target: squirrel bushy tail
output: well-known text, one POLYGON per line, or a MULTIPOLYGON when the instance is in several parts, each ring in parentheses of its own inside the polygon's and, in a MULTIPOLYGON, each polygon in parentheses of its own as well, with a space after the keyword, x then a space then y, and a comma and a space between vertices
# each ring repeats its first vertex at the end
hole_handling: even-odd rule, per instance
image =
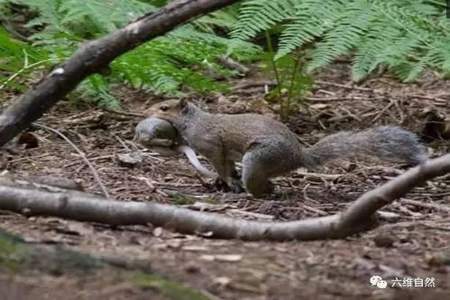
POLYGON ((427 159, 426 148, 419 142, 419 138, 413 133, 398 127, 392 126, 381 126, 357 132, 351 131, 344 131, 333 134, 324 138, 312 146, 303 150, 304 159, 306 162, 307 167, 314 167, 337 158, 349 158, 357 156, 368 155, 373 156, 386 161, 403 161, 410 165, 415 165, 419 164, 427 159))

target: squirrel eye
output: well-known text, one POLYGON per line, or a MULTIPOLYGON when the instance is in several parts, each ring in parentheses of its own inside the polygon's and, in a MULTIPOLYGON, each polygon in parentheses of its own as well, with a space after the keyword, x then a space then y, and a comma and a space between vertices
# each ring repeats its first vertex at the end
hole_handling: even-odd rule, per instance
POLYGON ((167 111, 169 107, 165 105, 161 105, 163 106, 160 106, 160 110, 163 111, 167 111))

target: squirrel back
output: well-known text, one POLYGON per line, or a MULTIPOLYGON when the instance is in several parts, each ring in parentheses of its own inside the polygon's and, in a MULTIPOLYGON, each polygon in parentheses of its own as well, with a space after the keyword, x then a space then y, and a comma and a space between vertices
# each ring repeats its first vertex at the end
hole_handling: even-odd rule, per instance
POLYGON ((149 116, 162 119, 168 121, 175 127, 186 142, 195 150, 207 157, 217 153, 214 152, 221 151, 220 155, 225 155, 230 159, 237 161, 241 159, 245 152, 256 144, 274 141, 282 141, 288 148, 297 161, 299 160, 298 155, 302 147, 298 141, 295 134, 284 124, 269 117, 262 115, 249 113, 243 114, 215 114, 204 111, 195 105, 191 103, 175 100, 168 100, 151 106, 145 113, 149 116))

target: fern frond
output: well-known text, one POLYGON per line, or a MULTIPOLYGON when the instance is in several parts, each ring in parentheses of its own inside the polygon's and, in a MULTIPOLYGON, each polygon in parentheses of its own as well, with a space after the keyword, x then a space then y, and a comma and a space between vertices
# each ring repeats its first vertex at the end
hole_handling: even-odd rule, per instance
POLYGON ((316 44, 316 51, 313 52, 312 58, 307 68, 307 71, 311 71, 331 63, 336 57, 348 54, 361 42, 362 38, 368 30, 373 17, 374 17, 366 0, 362 0, 351 3, 354 5, 345 5, 345 11, 343 6, 340 5, 338 13, 341 17, 337 18, 333 21, 334 26, 327 31, 323 36, 323 41, 316 44), (348 20, 352 20, 351 24, 348 20))
POLYGON ((68 98, 75 102, 79 102, 81 98, 85 102, 89 102, 98 106, 110 109, 120 109, 120 101, 109 92, 109 83, 105 78, 100 75, 92 75, 82 82, 78 87, 75 93, 78 96, 75 98, 68 98))
POLYGON ((275 1, 269 0, 250 0, 244 2, 241 7, 238 21, 235 25, 231 35, 234 38, 244 40, 253 37, 258 33, 269 28, 275 24, 292 17, 294 14, 295 0, 279 0, 275 1))
POLYGON ((214 28, 219 28, 229 30, 231 30, 236 23, 237 22, 238 12, 237 6, 230 6, 232 7, 225 8, 221 10, 213 12, 207 15, 202 17, 196 21, 192 23, 199 26, 202 31, 209 32, 214 32, 214 28))
POLYGON ((61 22, 67 26, 74 25, 72 26, 81 25, 79 21, 88 21, 93 24, 97 34, 102 33, 111 32, 123 26, 128 22, 144 14, 155 10, 156 8, 152 5, 134 0, 124 1, 116 1, 88 0, 81 2, 78 0, 65 0, 61 6, 60 10, 64 17, 61 22))
POLYGON ((59 13, 59 9, 63 0, 14 0, 12 1, 8 1, 16 4, 25 5, 37 10, 40 12, 38 16, 31 21, 27 26, 36 26, 38 25, 43 26, 50 25, 54 26, 59 27, 60 22, 61 18, 59 13))
POLYGON ((274 58, 278 59, 301 47, 309 47, 308 51, 310 60, 305 69, 310 72, 326 66, 342 55, 353 55, 352 75, 354 80, 361 80, 380 65, 385 65, 402 79, 409 81, 415 79, 427 67, 437 68, 447 73, 448 68, 448 46, 437 41, 442 40, 448 41, 450 34, 450 22, 445 16, 446 5, 441 1, 418 0, 400 0, 394 1, 372 0, 325 1, 315 0, 292 0, 296 4, 291 12, 278 11, 274 8, 287 2, 283 0, 252 0, 244 3, 235 31, 237 37, 247 39, 259 32, 281 24, 284 28, 279 39, 278 52, 274 58), (266 15, 274 9, 274 15, 266 15))
MULTIPOLYGON (((199 43, 206 43, 210 45, 216 45, 222 49, 226 49, 227 54, 233 54, 237 58, 241 60, 245 60, 256 56, 260 53, 261 49, 260 47, 252 43, 239 39, 233 38, 229 39, 212 33, 197 31, 193 25, 187 24, 169 33, 168 36, 174 37, 178 39, 186 40, 191 41, 195 41, 199 43)), ((220 51, 223 54, 223 50, 213 52, 218 55, 220 51)))
POLYGON ((340 16, 340 12, 344 8, 341 1, 329 1, 325 2, 318 0, 307 0, 301 1, 295 6, 295 15, 290 23, 287 24, 281 35, 279 45, 279 49, 275 58, 276 60, 309 42, 311 42, 329 29, 340 16))
MULTIPOLYGON (((147 89, 157 93, 177 93, 181 90, 190 88, 199 91, 206 91, 216 89, 224 90, 224 86, 210 78, 207 71, 212 71, 219 75, 229 75, 230 71, 225 69, 215 62, 217 58, 225 54, 230 54, 240 59, 246 59, 256 56, 260 49, 251 43, 240 40, 232 40, 216 34, 215 30, 220 26, 231 27, 235 20, 236 8, 212 14, 181 27, 167 35, 144 45, 122 56, 112 64, 113 75, 100 81, 98 77, 93 77, 83 83, 80 88, 84 95, 93 95, 97 92, 98 103, 114 99, 108 96, 108 83, 124 82, 132 87, 147 89)), ((37 17, 30 22, 29 26, 38 26, 43 29, 32 36, 35 45, 50 50, 52 58, 63 59, 68 56, 84 41, 107 33, 125 25, 137 17, 156 9, 155 5, 162 5, 164 1, 120 0, 54 0, 11 0, 31 7, 39 13, 37 17)))

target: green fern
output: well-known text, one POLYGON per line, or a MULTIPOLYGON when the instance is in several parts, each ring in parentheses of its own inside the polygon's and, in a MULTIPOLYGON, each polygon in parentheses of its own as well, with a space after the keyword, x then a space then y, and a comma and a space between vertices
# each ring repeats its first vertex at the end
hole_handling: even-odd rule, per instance
POLYGON ((117 29, 141 15, 156 10, 155 6, 135 0, 126 1, 124 0, 110 0, 106 1, 98 0, 88 0, 84 1, 76 0, 10 0, 9 2, 28 6, 38 12, 38 16, 32 19, 27 25, 29 27, 44 26, 44 30, 34 35, 33 39, 41 43, 51 43, 55 38, 66 38, 70 40, 81 40, 96 37, 117 29))
POLYGON ((306 48, 309 60, 305 69, 311 72, 328 65, 341 55, 353 55, 352 77, 356 80, 362 80, 379 66, 384 65, 401 79, 405 81, 415 80, 427 68, 433 68, 448 74, 450 63, 450 55, 448 43, 450 36, 450 21, 445 17, 446 1, 406 0, 389 1, 375 0, 324 1, 316 0, 248 0, 242 5, 238 22, 234 31, 234 36, 241 39, 250 39, 263 30, 269 30, 275 26, 282 25, 276 60, 299 48, 306 48), (288 1, 291 7, 285 6, 288 1))
POLYGON ((269 0, 250 0, 243 3, 240 9, 240 14, 237 22, 234 27, 232 34, 233 37, 239 39, 248 39, 280 22, 293 17, 294 15, 295 0, 279 0, 275 1, 269 0))
MULTIPOLYGON (((214 90, 226 90, 225 86, 208 75, 211 70, 216 74, 228 76, 233 73, 215 62, 221 55, 230 55, 240 60, 252 59, 259 54, 259 48, 252 44, 241 40, 227 38, 215 32, 230 28, 236 20, 236 9, 231 8, 226 11, 213 13, 177 29, 165 36, 145 44, 131 52, 127 53, 112 63, 112 75, 107 77, 95 76, 86 80, 78 89, 79 94, 87 96, 103 106, 109 101, 114 105, 118 102, 107 92, 112 84, 124 83, 134 88, 140 88, 159 93, 177 94, 183 91, 192 90, 203 92, 214 90)), ((38 16, 30 21, 27 26, 39 31, 30 37, 34 44, 47 51, 51 59, 62 61, 72 54, 84 41, 104 35, 125 25, 139 16, 157 9, 157 5, 162 5, 166 1, 114 0, 0 0, 0 1, 27 5, 37 12, 38 16)))
POLYGON ((40 51, 36 51, 29 45, 24 42, 12 38, 6 30, 0 25, 0 88, 12 88, 20 91, 24 86, 20 83, 20 79, 31 72, 36 68, 47 62, 47 53, 40 51), (8 78, 13 75, 17 79, 13 81, 8 78))
POLYGON ((282 31, 280 39, 278 52, 275 58, 278 59, 290 53, 294 50, 303 46, 315 40, 332 27, 336 19, 339 19, 341 11, 337 5, 340 1, 335 2, 329 1, 324 3, 319 1, 312 0, 298 2, 293 9, 295 15, 292 17, 292 21, 286 24, 285 29, 282 31))
POLYGON ((110 85, 108 81, 102 76, 96 74, 91 76, 80 84, 72 97, 68 97, 73 103, 78 104, 80 97, 86 102, 94 104, 99 107, 111 109, 120 109, 120 101, 114 96, 110 93, 110 85))
POLYGON ((92 0, 85 1, 73 0, 65 0, 61 6, 60 11, 63 16, 62 22, 65 26, 69 26, 72 28, 82 25, 93 30, 94 28, 93 36, 116 30, 132 20, 144 14, 156 10, 156 7, 149 4, 146 4, 135 0, 125 1, 114 1, 92 0), (90 26, 86 26, 87 21, 90 26))

